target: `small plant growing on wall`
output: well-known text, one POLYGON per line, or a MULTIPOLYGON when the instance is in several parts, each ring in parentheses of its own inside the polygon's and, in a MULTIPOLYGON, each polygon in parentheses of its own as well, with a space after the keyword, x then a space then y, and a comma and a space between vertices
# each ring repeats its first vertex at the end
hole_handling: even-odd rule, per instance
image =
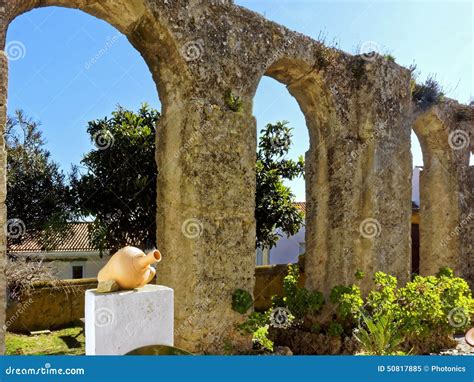
POLYGON ((224 100, 226 105, 231 111, 236 112, 240 112, 242 109, 243 103, 241 97, 237 96, 236 96, 230 89, 226 91, 224 100))
POLYGON ((241 289, 238 289, 233 293, 232 298, 232 309, 242 314, 245 314, 250 308, 253 304, 253 300, 252 297, 249 292, 246 291, 241 289))
POLYGON ((442 88, 433 76, 429 76, 424 84, 414 84, 412 94, 412 98, 414 102, 420 109, 425 110, 432 106, 440 103, 444 98, 444 94, 442 88))

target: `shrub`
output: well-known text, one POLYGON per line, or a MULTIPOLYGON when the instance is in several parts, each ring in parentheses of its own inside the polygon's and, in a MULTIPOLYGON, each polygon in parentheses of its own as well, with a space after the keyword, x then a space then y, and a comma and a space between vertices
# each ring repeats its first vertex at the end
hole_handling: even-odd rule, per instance
POLYGON ((21 300, 22 296, 27 295, 34 284, 41 282, 53 282, 58 287, 63 287, 62 281, 57 279, 54 264, 43 262, 43 260, 28 260, 22 257, 16 258, 9 256, 6 262, 5 270, 5 274, 7 282, 7 294, 9 299, 17 301, 21 300))
POLYGON ((335 321, 331 321, 328 328, 328 334, 331 336, 335 337, 339 337, 343 334, 344 330, 341 324, 335 321))
POLYGON ((268 350, 273 351, 273 343, 268 337, 268 331, 269 327, 270 326, 266 325, 265 326, 258 328, 253 334, 253 339, 252 337, 253 342, 258 344, 263 348, 268 350))
POLYGON ((358 329, 354 330, 354 336, 360 343, 362 348, 362 352, 368 355, 392 355, 398 353, 400 346, 404 339, 393 320, 391 313, 379 316, 377 320, 361 312, 362 322, 358 329))
POLYGON ((444 268, 435 276, 428 276, 424 277, 415 275, 412 281, 408 282, 404 287, 397 288, 397 281, 395 277, 379 272, 374 275, 375 287, 367 296, 365 307, 372 320, 376 323, 389 317, 389 322, 383 321, 384 326, 389 325, 391 330, 398 330, 403 337, 406 347, 416 343, 418 350, 422 351, 424 343, 429 344, 429 337, 435 337, 441 338, 450 336, 458 330, 465 330, 470 324, 470 318, 474 310, 474 302, 467 282, 461 278, 455 277, 452 271, 448 268, 444 268))
POLYGON ((242 331, 243 333, 252 334, 259 328, 265 326, 268 322, 268 315, 263 313, 256 312, 252 312, 249 316, 246 321, 241 324, 238 325, 238 329, 242 331))
POLYGON ((286 307, 292 314, 295 318, 300 319, 304 318, 305 315, 318 313, 322 308, 324 304, 324 298, 321 292, 315 291, 311 291, 305 288, 299 287, 298 283, 300 276, 299 266, 297 264, 289 265, 288 272, 283 281, 283 285, 284 295, 283 299, 274 298, 274 305, 286 307))
POLYGON ((361 296, 361 292, 359 287, 355 285, 347 286, 340 285, 333 288, 330 293, 330 300, 332 303, 337 305, 337 312, 342 319, 346 319, 352 317, 356 319, 358 318, 360 310, 363 304, 363 300, 361 296))
MULTIPOLYGON (((277 308, 283 308, 289 310, 288 323, 288 328, 296 318, 303 319, 305 315, 319 312, 324 304, 324 299, 322 293, 315 291, 310 291, 305 288, 299 287, 298 283, 300 276, 299 266, 295 264, 288 267, 288 272, 283 281, 284 296, 274 296, 272 299, 272 308, 264 313, 253 312, 244 323, 238 325, 238 329, 246 333, 252 334, 253 342, 258 344, 264 348, 269 350, 273 350, 273 343, 268 337, 268 330, 277 313, 277 308)), ((241 292, 236 291, 234 294, 236 302, 241 300, 241 292)))
POLYGON ((444 99, 444 94, 441 87, 434 77, 430 75, 427 79, 424 84, 414 84, 412 94, 412 98, 416 105, 420 107, 423 111, 433 105, 440 103, 444 99))
POLYGON ((376 272, 374 276, 374 282, 375 286, 374 290, 370 291, 367 297, 366 306, 372 311, 375 318, 388 312, 392 311, 396 303, 396 297, 397 279, 394 277, 381 272, 376 272))
POLYGON ((232 309, 244 315, 253 304, 253 300, 252 297, 249 292, 246 291, 241 289, 236 289, 232 296, 232 309))

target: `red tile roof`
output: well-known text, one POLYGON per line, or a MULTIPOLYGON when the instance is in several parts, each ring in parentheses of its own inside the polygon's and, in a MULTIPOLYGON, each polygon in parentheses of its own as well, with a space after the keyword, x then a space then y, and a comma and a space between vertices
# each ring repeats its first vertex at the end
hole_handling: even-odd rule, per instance
MULTIPOLYGON (((77 223, 70 223, 69 226, 70 227, 66 233, 56 233, 48 242, 48 247, 53 249, 47 249, 42 242, 40 233, 32 234, 26 234, 20 244, 9 244, 8 249, 8 253, 35 252, 40 252, 44 251, 53 252, 58 252, 97 251, 90 242, 88 228, 91 223, 85 222, 81 222, 77 223)), ((306 211, 306 202, 294 202, 295 206, 304 214, 306 211)))
POLYGON ((29 234, 25 234, 20 244, 9 244, 8 249, 8 253, 33 252, 38 252, 45 251, 52 252, 85 251, 96 251, 89 240, 88 226, 91 224, 83 221, 79 223, 70 223, 68 226, 68 230, 64 233, 57 233, 48 240, 48 247, 55 249, 48 250, 41 239, 41 233, 29 234))
POLYGON ((305 214, 306 212, 306 202, 295 202, 294 204, 299 210, 305 214))

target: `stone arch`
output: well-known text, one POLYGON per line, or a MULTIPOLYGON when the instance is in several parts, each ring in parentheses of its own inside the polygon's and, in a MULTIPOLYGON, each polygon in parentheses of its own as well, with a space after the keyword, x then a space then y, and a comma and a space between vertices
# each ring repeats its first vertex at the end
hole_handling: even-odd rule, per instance
MULTIPOLYGON (((171 131, 180 131, 182 126, 186 108, 188 107, 186 97, 192 82, 189 70, 179 42, 172 33, 161 13, 152 9, 144 0, 124 0, 89 1, 77 0, 48 0, 44 1, 0 0, 0 129, 4 129, 6 122, 6 113, 8 81, 8 60, 6 52, 6 36, 9 24, 17 17, 36 8, 50 6, 55 6, 76 9, 98 18, 110 24, 126 36, 129 41, 141 55, 144 59, 153 77, 162 106, 162 115, 157 136, 161 134, 166 135, 171 131)), ((6 154, 4 138, 2 133, 0 139, 0 154, 2 165, 0 169, 0 222, 4 227, 7 217, 5 204, 6 194, 6 154)), ((0 321, 4 322, 6 297, 5 292, 5 281, 2 277, 0 284, 0 321)), ((6 238, 3 230, 0 234, 0 268, 4 268, 6 249, 6 238)), ((157 145, 156 154, 157 158, 167 156, 166 145, 157 145)), ((0 353, 4 353, 4 331, 0 335, 0 353)), ((157 215, 164 209, 163 204, 159 200, 157 215)), ((167 181, 166 176, 158 181, 162 183, 167 181)))
POLYGON ((368 276, 361 283, 363 289, 370 286, 371 274, 378 270, 384 270, 398 276, 402 281, 407 279, 410 271, 410 224, 398 225, 405 218, 409 219, 410 206, 395 196, 389 204, 383 195, 394 195, 397 182, 402 179, 404 196, 411 193, 409 178, 410 168, 400 164, 405 160, 399 152, 409 146, 409 134, 405 120, 408 109, 408 75, 404 72, 397 75, 398 68, 389 66, 381 57, 370 63, 359 57, 353 57, 337 50, 325 47, 318 43, 310 44, 303 40, 296 51, 292 48, 280 50, 277 58, 269 62, 261 74, 274 78, 285 85, 290 93, 297 101, 304 115, 309 133, 310 147, 306 155, 306 254, 305 262, 306 287, 316 289, 327 295, 334 285, 353 283, 355 270, 361 270, 368 276), (403 110, 402 114, 396 114, 394 109, 384 110, 377 98, 385 91, 384 97, 399 103, 398 111, 403 110), (361 234, 360 226, 365 221, 376 224, 376 237, 367 237, 361 234), (381 163, 387 160, 381 156, 392 155, 391 169, 384 169, 381 163), (383 171, 392 177, 385 184, 380 181, 383 171), (386 76, 386 82, 375 79, 382 75, 386 76), (389 126, 380 134, 380 125, 389 126), (397 210, 395 217, 391 210, 397 210))
POLYGON ((77 9, 102 20, 110 24, 127 37, 129 41, 142 56, 147 64, 157 87, 158 93, 165 113, 169 104, 169 100, 178 98, 180 93, 186 93, 186 87, 190 85, 190 75, 177 40, 168 28, 167 23, 158 12, 152 12, 144 0, 94 1, 72 0, 48 0, 44 1, 36 0, 27 2, 19 0, 7 1, 0 10, 0 19, 5 21, 0 28, 0 48, 3 49, 9 24, 18 16, 36 8, 54 6, 77 9))
POLYGON ((473 145, 473 120, 474 114, 471 108, 453 101, 447 100, 426 110, 417 110, 414 116, 413 129, 418 138, 422 151, 424 167, 420 175, 420 274, 425 275, 436 274, 439 268, 447 266, 451 268, 459 275, 465 277, 472 283, 472 269, 474 265, 471 258, 468 228, 473 225, 474 215, 472 208, 472 192, 469 188, 469 158, 473 145))
MULTIPOLYGON (((381 57, 354 57, 282 27, 229 2, 120 0, 0 0, 0 28, 20 13, 41 5, 59 5, 78 8, 107 21, 121 30, 144 57, 157 83, 164 113, 158 131, 160 142, 156 155, 159 169, 157 222, 158 238, 163 257, 158 273, 160 282, 175 289, 175 344, 193 352, 224 352, 224 342, 231 339, 238 350, 250 346, 249 338, 238 337, 235 325, 246 318, 231 309, 232 295, 236 289, 253 290, 255 262, 255 174, 256 128, 252 112, 252 98, 261 77, 267 74, 284 83, 300 104, 310 130, 310 138, 308 187, 317 192, 310 202, 309 218, 313 223, 313 251, 306 259, 307 287, 327 293, 334 285, 352 283, 354 271, 361 270, 367 274, 364 283, 369 284, 373 271, 380 270, 395 274, 402 282, 409 276, 409 222, 410 166, 406 164, 404 147, 409 149, 410 127, 407 122, 410 96, 408 71, 381 57), (366 220, 376 223, 375 235, 362 236, 360 226, 366 220), (191 48, 191 55, 182 54, 183 48, 191 48), (377 127, 386 126, 379 135, 377 127)), ((5 54, 0 54, 0 125, 5 125, 6 81, 7 65, 5 54)), ((5 147, 0 144, 0 158, 4 163, 0 171, 0 202, 5 200, 5 147)), ((0 29, 0 50, 4 48, 5 29, 0 29)), ((5 222, 5 208, 0 204, 1 221, 5 222)), ((4 237, 0 237, 0 244, 5 245, 4 237)))
POLYGON ((306 230, 305 239, 305 261, 310 287, 317 289, 321 289, 323 285, 322 281, 325 277, 319 272, 325 267, 321 263, 324 259, 318 258, 318 254, 322 253, 321 249, 324 242, 318 232, 326 232, 325 228, 321 224, 327 218, 327 195, 324 190, 327 186, 327 175, 325 166, 317 167, 318 162, 324 161, 324 132, 331 130, 331 125, 336 123, 334 103, 321 75, 312 65, 302 58, 292 58, 284 57, 273 62, 266 70, 264 75, 274 79, 284 85, 288 91, 296 100, 305 118, 309 139, 309 148, 305 155, 305 173, 306 203, 305 226, 306 230), (314 262, 321 264, 321 267, 311 267, 314 262), (319 246, 319 250, 315 249, 319 246))

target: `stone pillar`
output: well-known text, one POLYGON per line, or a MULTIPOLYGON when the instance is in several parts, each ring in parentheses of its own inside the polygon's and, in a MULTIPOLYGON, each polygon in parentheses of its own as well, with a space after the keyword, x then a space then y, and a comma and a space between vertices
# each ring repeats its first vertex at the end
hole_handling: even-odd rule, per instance
POLYGON ((467 179, 465 185, 466 202, 463 211, 462 221, 465 223, 462 229, 462 250, 464 258, 468 259, 468 266, 465 275, 471 287, 471 290, 474 290, 474 166, 470 166, 468 169, 467 179))
POLYGON ((346 73, 353 87, 348 94, 347 84, 329 83, 334 110, 321 117, 324 102, 311 113, 305 113, 314 138, 310 149, 306 156, 307 211, 306 222, 306 286, 321 291, 327 296, 334 285, 358 283, 365 291, 372 285, 373 272, 382 271, 395 275, 402 283, 409 278, 411 251, 410 239, 411 189, 410 133, 409 119, 409 76, 407 71, 380 59, 372 63, 357 63, 355 57, 353 65, 358 65, 357 78, 351 78, 351 73, 346 73), (359 282, 355 277, 356 270, 364 272, 365 278, 359 282))
MULTIPOLYGON (((175 345, 196 353, 223 353, 225 344, 232 344, 235 349, 248 348, 250 339, 238 336, 235 325, 244 320, 244 316, 231 309, 232 293, 237 289, 243 289, 252 294, 254 288, 255 250, 255 190, 256 126, 250 111, 250 100, 234 111, 224 104, 217 104, 213 100, 191 99, 168 103, 158 129, 157 160, 160 171, 158 181, 158 207, 157 224, 158 246, 163 255, 163 259, 158 268, 158 282, 175 290, 175 345)), ((224 92, 215 94, 214 100, 223 99, 224 92)))
POLYGON ((469 228, 474 220, 469 187, 469 170, 470 136, 472 132, 474 116, 469 107, 453 101, 447 101, 426 111, 417 113, 413 127, 419 139, 423 152, 424 168, 420 175, 420 275, 435 275, 441 267, 451 267, 458 276, 469 278, 470 248, 469 228))
MULTIPOLYGON (((6 281, 4 272, 6 261, 6 235, 5 231, 7 215, 5 202, 6 198, 6 152, 3 132, 4 134, 6 123, 7 89, 8 87, 8 62, 4 50, 4 32, 0 32, 0 134, 0 221, 0 225, 2 228, 0 231, 0 316, 0 326, 4 327, 6 306, 6 281)), ((0 354, 4 354, 5 348, 5 332, 3 328, 0 332, 0 354)), ((3 20, 2 10, 0 7, 0 21, 3 20)))
POLYGON ((455 234, 456 228, 460 222, 461 212, 459 208, 459 184, 455 180, 456 169, 453 163, 438 157, 433 157, 429 165, 426 165, 420 175, 420 275, 435 275, 440 268, 448 266, 458 273, 464 265, 461 261, 460 254, 460 236, 455 234))

